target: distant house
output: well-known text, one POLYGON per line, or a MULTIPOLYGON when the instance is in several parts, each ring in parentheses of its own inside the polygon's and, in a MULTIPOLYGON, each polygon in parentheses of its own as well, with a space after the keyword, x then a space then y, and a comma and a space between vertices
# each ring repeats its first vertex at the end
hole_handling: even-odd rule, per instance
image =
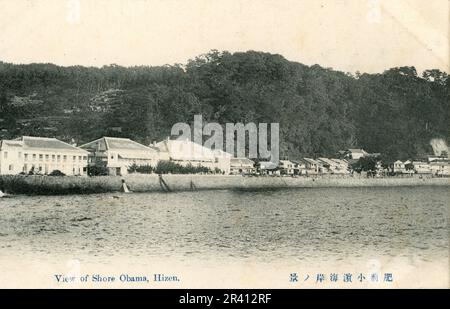
POLYGON ((126 175, 130 166, 134 164, 142 166, 145 165, 156 166, 159 159, 159 152, 157 148, 146 146, 126 138, 106 137, 101 138, 85 144, 79 147, 89 152, 89 166, 101 166, 106 167, 109 175, 126 175))
POLYGON ((400 161, 402 160, 396 160, 392 165, 392 171, 395 173, 405 173, 406 171, 404 162, 400 161))
POLYGON ((169 160, 183 166, 189 165, 206 167, 212 170, 218 169, 227 174, 230 174, 230 162, 232 155, 224 151, 210 149, 201 145, 188 140, 175 140, 167 139, 154 145, 160 150, 161 154, 165 155, 169 160))
POLYGON ((347 161, 338 159, 334 159, 324 158, 322 157, 317 159, 318 162, 321 163, 326 171, 332 174, 347 174, 349 173, 348 169, 348 165, 347 161))
POLYGON ((369 156, 369 153, 362 149, 349 149, 344 152, 344 158, 346 158, 354 160, 358 160, 363 157, 369 156))
POLYGON ((230 163, 230 174, 234 175, 243 174, 251 174, 255 172, 255 162, 247 158, 231 158, 230 163))
POLYGON ((303 162, 305 166, 305 173, 308 174, 318 174, 319 172, 323 172, 323 166, 317 161, 313 159, 309 158, 304 158, 300 161, 303 162))
POLYGON ((338 165, 338 173, 341 174, 348 174, 350 172, 349 169, 349 162, 347 160, 341 159, 329 159, 334 162, 338 165))
POLYGON ((339 170, 339 165, 335 162, 330 159, 322 157, 321 157, 316 160, 317 161, 326 169, 326 172, 333 174, 338 172, 339 170))
POLYGON ((278 174, 280 173, 279 169, 279 165, 276 163, 268 161, 260 161, 259 163, 258 161, 257 168, 258 172, 263 175, 271 175, 278 174))
POLYGON ((54 138, 35 137, 24 136, 13 140, 4 140, 0 141, 0 174, 12 174, 27 173, 31 172, 44 175, 52 172, 58 170, 67 175, 87 175, 88 152, 86 151, 54 138))
POLYGON ((302 160, 292 160, 290 161, 294 163, 294 175, 306 175, 306 165, 304 161, 302 160))
POLYGON ((437 161, 449 161, 450 159, 449 160, 448 156, 447 156, 443 155, 445 156, 440 155, 442 156, 433 155, 429 155, 427 156, 427 160, 428 162, 437 161))
POLYGON ((284 175, 294 175, 294 168, 296 164, 293 162, 289 160, 280 160, 279 163, 279 169, 281 174, 284 175))
POLYGON ((420 174, 431 174, 432 172, 429 163, 424 161, 414 161, 412 162, 413 168, 415 173, 420 174))
POLYGON ((450 176, 450 163, 448 159, 444 158, 442 159, 434 160, 429 163, 430 169, 432 174, 438 176, 450 176))

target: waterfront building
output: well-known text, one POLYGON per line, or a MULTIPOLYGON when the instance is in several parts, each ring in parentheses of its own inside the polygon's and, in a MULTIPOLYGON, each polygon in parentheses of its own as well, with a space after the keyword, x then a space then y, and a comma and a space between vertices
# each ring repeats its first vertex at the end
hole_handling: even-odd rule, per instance
POLYGON ((293 162, 289 160, 280 160, 279 163, 279 169, 281 174, 284 175, 294 175, 294 169, 296 164, 293 162))
POLYGON ((278 164, 270 161, 261 161, 256 164, 258 172, 262 175, 279 175, 280 173, 278 164))
POLYGON ((328 172, 332 174, 347 174, 349 173, 348 168, 348 164, 346 161, 338 159, 333 159, 325 158, 321 157, 316 160, 323 165, 325 172, 328 172))
POLYGON ((350 173, 349 168, 349 164, 347 160, 341 159, 329 159, 332 161, 336 163, 338 167, 339 174, 348 174, 350 173))
POLYGON ((413 168, 415 173, 420 174, 430 174, 432 173, 429 163, 424 161, 414 161, 412 162, 413 168))
POLYGON ((236 175, 241 174, 252 174, 256 171, 255 166, 255 162, 247 158, 231 158, 230 163, 230 174, 236 175))
POLYGON ((160 157, 158 149, 154 147, 148 147, 132 140, 127 138, 103 137, 102 138, 92 141, 79 147, 89 152, 89 166, 105 167, 109 175, 124 175, 128 174, 128 168, 132 165, 144 166, 149 165, 155 167, 160 157))
POLYGON ((306 163, 301 160, 292 160, 290 161, 294 163, 294 175, 306 175, 306 163))
POLYGON ((354 160, 359 160, 360 158, 365 157, 369 155, 370 154, 363 149, 347 149, 344 153, 344 158, 346 158, 354 160))
POLYGON ((167 139, 153 145, 159 149, 161 156, 166 158, 171 161, 183 166, 191 165, 194 166, 201 166, 209 168, 211 171, 220 170, 222 173, 229 174, 232 155, 222 150, 213 150, 191 141, 187 139, 185 140, 172 140, 168 138, 167 139))
POLYGON ((305 164, 305 171, 307 175, 313 174, 317 174, 321 171, 323 171, 323 166, 317 161, 313 159, 309 158, 304 158, 300 160, 305 164))
POLYGON ((430 162, 429 163, 430 169, 432 174, 436 176, 450 176, 450 163, 448 159, 444 158, 442 159, 437 159, 430 162))
POLYGON ((4 140, 0 141, 0 174, 7 174, 12 175, 22 173, 28 174, 29 173, 46 175, 55 171, 59 171, 67 175, 87 175, 88 152, 84 150, 54 138, 38 137, 23 136, 13 140, 4 140))
POLYGON ((402 174, 406 172, 405 165, 401 160, 396 160, 392 165, 392 170, 395 174, 396 173, 402 174))

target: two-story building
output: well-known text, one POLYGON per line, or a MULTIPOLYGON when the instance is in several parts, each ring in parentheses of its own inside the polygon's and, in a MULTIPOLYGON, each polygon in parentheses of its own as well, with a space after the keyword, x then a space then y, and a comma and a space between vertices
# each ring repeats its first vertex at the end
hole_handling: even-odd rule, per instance
POLYGON ((109 175, 124 175, 128 174, 128 168, 132 165, 144 166, 149 165, 154 167, 157 165, 159 158, 159 151, 157 148, 143 145, 128 138, 104 137, 93 141, 80 146, 80 147, 88 152, 89 156, 89 166, 101 166, 106 168, 109 175))
POLYGON ((436 176, 450 176, 450 163, 448 159, 435 159, 437 160, 432 160, 429 164, 431 173, 436 176))
POLYGON ((405 163, 400 160, 396 160, 392 165, 392 172, 399 174, 407 173, 406 172, 405 163))
POLYGON ((255 162, 247 158, 231 158, 230 163, 230 174, 234 175, 245 174, 251 174, 255 173, 256 169, 255 168, 255 162))
POLYGON ((0 143, 0 174, 10 174, 29 173, 47 175, 57 170, 67 175, 87 175, 87 169, 88 152, 84 150, 54 138, 23 136, 13 140, 2 140, 0 143))
POLYGON ((279 169, 281 174, 284 175, 294 175, 294 171, 295 169, 296 163, 293 162, 289 160, 279 160, 279 169))
POLYGON ((319 162, 313 159, 309 158, 304 158, 300 160, 300 161, 304 163, 305 167, 305 174, 308 175, 318 174, 323 167, 322 166, 319 162))
POLYGON ((202 145, 193 142, 187 139, 186 140, 172 139, 167 138, 167 139, 153 145, 158 148, 162 156, 166 157, 169 160, 183 166, 191 165, 194 166, 201 166, 206 167, 213 171, 217 169, 226 174, 230 174, 230 168, 232 155, 222 150, 213 150, 202 145))
POLYGON ((413 168, 415 173, 420 174, 432 174, 429 163, 424 161, 412 161, 413 168))

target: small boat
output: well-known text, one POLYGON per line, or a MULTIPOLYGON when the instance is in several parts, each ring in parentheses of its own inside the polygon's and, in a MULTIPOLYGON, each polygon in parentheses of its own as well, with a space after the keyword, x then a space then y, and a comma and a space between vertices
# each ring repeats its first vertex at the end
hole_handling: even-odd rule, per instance
POLYGON ((122 183, 121 192, 124 193, 132 193, 132 191, 130 191, 124 179, 122 179, 122 183))

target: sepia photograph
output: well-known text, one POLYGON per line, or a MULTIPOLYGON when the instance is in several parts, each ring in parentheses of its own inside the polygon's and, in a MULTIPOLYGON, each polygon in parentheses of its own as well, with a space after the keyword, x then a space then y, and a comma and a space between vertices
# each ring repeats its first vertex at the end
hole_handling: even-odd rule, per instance
MULTIPOLYGON (((450 81, 449 26, 450 2, 446 0, 65 0, 0 0, 0 289, 43 289, 349 289, 450 288, 450 81)), ((220 303, 269 303, 270 294, 223 295, 221 299, 186 293, 176 301, 211 306, 220 303)))

